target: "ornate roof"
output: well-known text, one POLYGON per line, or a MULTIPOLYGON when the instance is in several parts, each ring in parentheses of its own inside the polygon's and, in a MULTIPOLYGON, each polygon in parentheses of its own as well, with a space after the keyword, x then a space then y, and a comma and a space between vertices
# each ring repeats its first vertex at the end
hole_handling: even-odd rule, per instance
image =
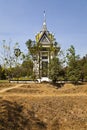
POLYGON ((55 40, 54 35, 47 30, 46 19, 45 10, 44 13, 44 20, 43 24, 42 29, 36 36, 36 40, 37 44, 39 42, 45 41, 43 42, 48 41, 50 43, 51 41, 51 43, 55 40))

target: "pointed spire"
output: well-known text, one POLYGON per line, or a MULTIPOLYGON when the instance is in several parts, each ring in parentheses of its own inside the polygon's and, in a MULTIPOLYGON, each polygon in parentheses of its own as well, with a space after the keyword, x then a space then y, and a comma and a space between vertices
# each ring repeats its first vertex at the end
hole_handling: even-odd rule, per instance
POLYGON ((42 30, 45 31, 47 31, 46 20, 46 15, 44 10, 44 17, 43 28, 42 30))
POLYGON ((46 22, 46 18, 45 9, 44 12, 44 22, 46 22))

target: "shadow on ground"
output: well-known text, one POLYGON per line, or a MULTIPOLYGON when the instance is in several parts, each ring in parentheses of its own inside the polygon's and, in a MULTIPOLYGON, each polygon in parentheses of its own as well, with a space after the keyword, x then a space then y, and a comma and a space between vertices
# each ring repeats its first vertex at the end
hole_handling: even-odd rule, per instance
POLYGON ((63 87, 65 83, 51 83, 52 85, 58 89, 58 88, 62 88, 63 87))
POLYGON ((46 124, 42 121, 39 119, 35 117, 35 113, 34 112, 29 110, 24 112, 23 110, 23 106, 18 104, 15 102, 11 102, 6 100, 2 100, 1 102, 0 100, 0 130, 46 130, 47 128, 46 124))

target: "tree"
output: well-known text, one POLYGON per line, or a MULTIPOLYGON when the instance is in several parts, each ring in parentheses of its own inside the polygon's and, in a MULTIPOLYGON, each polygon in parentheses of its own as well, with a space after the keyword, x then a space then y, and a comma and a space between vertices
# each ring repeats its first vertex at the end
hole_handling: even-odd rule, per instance
POLYGON ((81 81, 84 82, 82 81, 87 81, 87 55, 83 56, 82 60, 81 58, 79 62, 81 70, 81 81))
POLYGON ((67 59, 67 79, 71 81, 75 84, 77 84, 80 79, 81 75, 81 71, 79 61, 80 57, 79 59, 79 55, 76 55, 74 46, 72 44, 69 49, 67 51, 67 57, 66 55, 67 59))
POLYGON ((0 66, 0 80, 2 80, 6 79, 6 73, 4 68, 2 68, 1 64, 0 66))
POLYGON ((57 83, 55 82, 59 79, 57 78, 60 77, 62 68, 61 63, 59 60, 60 59, 55 57, 50 61, 49 66, 49 77, 52 81, 53 83, 57 83))
POLYGON ((40 46, 37 44, 35 44, 35 41, 33 41, 30 39, 25 43, 28 49, 28 54, 32 56, 32 57, 38 53, 39 49, 40 46))
POLYGON ((7 78, 11 78, 12 72, 11 73, 12 69, 12 68, 14 65, 14 59, 13 48, 11 46, 11 41, 10 41, 7 43, 4 39, 2 43, 2 48, 0 56, 1 56, 0 59, 1 57, 1 62, 4 70, 5 72, 5 76, 6 74, 7 78))
POLYGON ((17 73, 16 77, 19 78, 21 74, 21 70, 20 65, 21 64, 20 61, 22 52, 21 51, 19 45, 19 43, 16 43, 14 49, 14 57, 15 67, 14 71, 15 70, 14 72, 13 70, 14 74, 13 74, 14 76, 16 71, 17 72, 17 73))
POLYGON ((32 76, 33 72, 33 63, 31 59, 23 61, 22 66, 21 64, 22 70, 22 76, 28 76, 26 77, 32 76))
POLYGON ((2 48, 0 56, 1 56, 1 61, 4 68, 11 67, 13 63, 13 58, 11 54, 11 42, 10 40, 8 44, 4 39, 2 43, 2 48))
MULTIPOLYGON (((28 54, 30 54, 32 58, 32 60, 37 60, 39 65, 39 80, 41 78, 40 73, 40 51, 42 48, 42 47, 38 41, 35 45, 35 41, 33 41, 30 39, 25 43, 28 49, 28 54)), ((34 76, 32 77, 36 77, 36 75, 34 71, 33 74, 34 76)))
POLYGON ((16 65, 17 66, 18 65, 18 61, 20 56, 21 56, 22 52, 21 51, 18 43, 16 43, 16 47, 14 49, 14 53, 15 57, 16 61, 15 59, 16 65))

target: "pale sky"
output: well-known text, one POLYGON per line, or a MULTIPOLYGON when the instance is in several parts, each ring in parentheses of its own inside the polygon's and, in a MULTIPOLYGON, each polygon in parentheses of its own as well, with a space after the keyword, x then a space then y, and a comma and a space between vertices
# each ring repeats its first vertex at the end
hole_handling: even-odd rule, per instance
POLYGON ((35 34, 40 31, 41 31, 44 17, 43 15, 44 9, 46 12, 46 17, 47 27, 49 31, 55 34, 55 37, 57 41, 60 45, 62 49, 62 50, 66 51, 70 46, 70 45, 74 45, 75 49, 76 49, 76 53, 82 56, 85 56, 83 55, 87 54, 87 0, 0 0, 0 47, 2 43, 2 40, 6 40, 8 43, 11 38, 12 41, 11 45, 12 44, 19 42, 21 49, 24 50, 26 49, 25 42, 29 39, 35 40, 35 34))

